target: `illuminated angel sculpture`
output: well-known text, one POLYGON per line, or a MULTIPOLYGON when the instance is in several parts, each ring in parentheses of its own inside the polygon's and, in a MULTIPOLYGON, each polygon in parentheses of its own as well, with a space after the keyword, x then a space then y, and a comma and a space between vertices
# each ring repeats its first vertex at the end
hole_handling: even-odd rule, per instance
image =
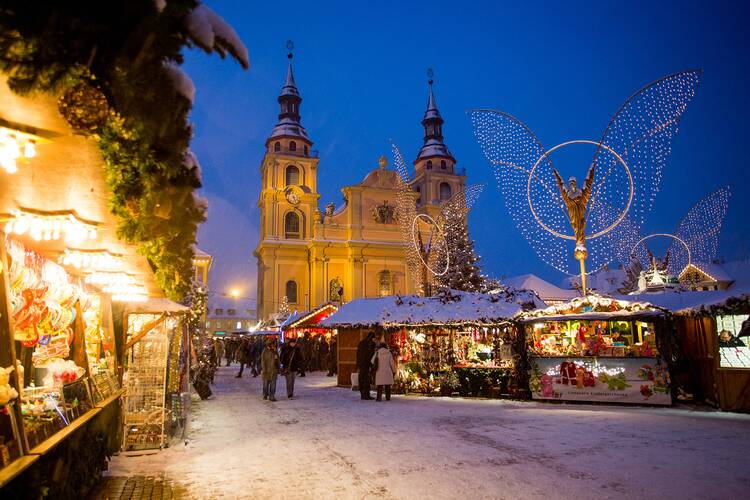
POLYGON ((588 259, 588 272, 595 272, 613 259, 619 246, 615 229, 626 221, 640 228, 650 210, 661 181, 661 172, 671 151, 671 142, 677 132, 680 118, 695 95, 701 70, 678 73, 658 80, 641 89, 627 100, 613 117, 600 140, 571 140, 546 150, 528 127, 514 116, 495 110, 471 110, 470 116, 475 134, 484 154, 493 167, 497 182, 511 216, 524 237, 542 260, 564 273, 572 275, 579 274, 575 260, 579 261, 583 282, 585 277, 584 259, 588 259), (582 189, 564 185, 552 162, 551 154, 561 148, 579 144, 595 145, 595 153, 582 189))
POLYGON ((417 195, 412 188, 407 166, 400 151, 396 145, 392 144, 395 165, 397 170, 399 183, 397 197, 398 220, 405 250, 410 279, 415 280, 416 287, 421 294, 430 295, 434 286, 440 284, 441 280, 458 262, 450 252, 448 237, 455 232, 465 230, 465 225, 469 210, 483 189, 484 185, 472 185, 456 190, 452 197, 442 203, 440 212, 434 219, 426 214, 417 212, 416 201, 417 195))
POLYGON ((696 277, 690 268, 713 263, 717 255, 720 232, 727 212, 729 199, 731 195, 730 187, 722 187, 707 195, 694 205, 676 227, 673 233, 653 233, 642 237, 634 224, 625 224, 617 232, 617 239, 623 242, 616 256, 629 272, 631 278, 624 291, 634 291, 632 279, 636 273, 648 273, 659 269, 665 276, 677 278, 681 284, 690 286, 696 277), (663 259, 657 258, 647 244, 659 239, 668 239, 670 242, 663 259))

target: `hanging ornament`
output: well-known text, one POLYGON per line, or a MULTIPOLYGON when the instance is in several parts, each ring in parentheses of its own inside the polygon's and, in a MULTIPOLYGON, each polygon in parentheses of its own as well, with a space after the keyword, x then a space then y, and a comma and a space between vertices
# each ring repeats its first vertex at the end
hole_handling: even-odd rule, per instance
POLYGON ((64 93, 58 101, 58 109, 70 126, 78 133, 88 135, 98 132, 106 122, 109 111, 109 107, 106 96, 88 80, 83 80, 64 93))

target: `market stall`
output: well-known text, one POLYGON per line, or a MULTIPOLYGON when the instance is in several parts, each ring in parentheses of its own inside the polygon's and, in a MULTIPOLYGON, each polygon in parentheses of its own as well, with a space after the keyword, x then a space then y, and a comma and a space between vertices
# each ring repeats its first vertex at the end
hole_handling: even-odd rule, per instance
POLYGON ((525 308, 544 304, 532 293, 505 290, 494 294, 471 293, 443 290, 436 297, 398 296, 358 299, 343 305, 338 312, 320 323, 322 327, 336 330, 338 337, 338 383, 342 386, 349 386, 356 370, 356 353, 358 342, 372 332, 378 341, 387 342, 399 363, 395 390, 448 395, 452 394, 494 396, 514 394, 517 390, 515 366, 518 349, 518 338, 511 319, 525 308))
MULTIPOLYGON (((680 375, 686 398, 720 407, 727 411, 750 412, 750 321, 750 277, 738 273, 735 283, 726 290, 714 291, 668 291, 663 293, 634 296, 637 300, 647 300, 671 312, 685 362, 680 375)), ((750 272, 750 265, 745 273, 750 272)))
POLYGON ((589 295, 561 304, 523 314, 521 320, 526 343, 531 398, 546 400, 608 402, 640 404, 669 405, 672 401, 670 371, 667 361, 670 357, 672 329, 665 311, 645 302, 635 302, 594 295, 589 295))
POLYGON ((301 338, 306 336, 315 337, 321 335, 330 335, 330 330, 320 327, 320 322, 332 315, 338 310, 338 306, 331 303, 326 303, 312 310, 301 313, 296 312, 290 315, 281 325, 281 330, 284 334, 284 338, 301 338))
POLYGON ((126 389, 123 407, 124 416, 123 420, 124 430, 122 449, 127 451, 134 450, 167 447, 174 438, 183 438, 186 432, 190 402, 189 383, 190 355, 190 340, 184 317, 189 308, 165 299, 150 299, 146 302, 130 305, 124 312, 127 335, 126 342, 126 358, 123 384, 126 389))

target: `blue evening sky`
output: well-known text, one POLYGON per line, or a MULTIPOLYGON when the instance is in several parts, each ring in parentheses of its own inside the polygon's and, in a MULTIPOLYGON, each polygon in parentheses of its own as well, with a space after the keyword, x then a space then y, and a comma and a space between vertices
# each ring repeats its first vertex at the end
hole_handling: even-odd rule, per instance
MULTIPOLYGON (((194 50, 187 53, 185 68, 196 84, 194 149, 203 166, 204 194, 210 201, 209 219, 199 231, 199 246, 215 257, 210 286, 217 294, 237 286, 245 296, 255 297, 256 262, 252 254, 258 238, 259 166, 264 153, 264 142, 278 118, 277 96, 285 76, 287 38, 295 41, 294 75, 303 98, 301 118, 321 157, 318 173, 321 207, 330 201, 342 204, 342 186, 360 182, 382 154, 390 158, 389 138, 395 141, 410 162, 423 142, 421 120, 427 101, 426 67, 434 67, 436 99, 443 118, 445 141, 472 183, 487 184, 470 217, 470 228, 486 274, 498 277, 534 273, 559 285, 565 276, 539 260, 510 219, 490 168, 475 141, 466 110, 472 108, 495 108, 518 116, 532 129, 547 148, 573 138, 599 139, 610 119, 627 97, 644 85, 667 74, 701 66, 705 71, 697 95, 683 117, 653 210, 643 232, 671 232, 692 204, 718 187, 731 184, 733 194, 718 253, 728 260, 750 257, 750 229, 744 196, 750 185, 745 149, 748 142, 747 117, 750 113, 750 43, 747 2, 525 2, 521 5, 498 2, 336 1, 251 2, 222 0, 206 2, 236 28, 249 50, 251 67, 244 72, 237 64, 194 50)), ((560 166, 562 172, 582 176, 585 164, 560 166)))

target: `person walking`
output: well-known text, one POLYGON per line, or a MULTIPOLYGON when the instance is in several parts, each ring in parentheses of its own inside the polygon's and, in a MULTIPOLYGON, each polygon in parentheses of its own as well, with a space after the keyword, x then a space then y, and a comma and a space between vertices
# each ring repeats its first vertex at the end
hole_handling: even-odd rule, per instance
POLYGON ((329 351, 329 368, 327 376, 331 377, 337 374, 337 339, 334 335, 331 340, 329 351))
POLYGON ((379 347, 373 355, 371 359, 372 364, 376 367, 375 381, 377 389, 376 401, 382 401, 382 395, 384 389, 386 401, 390 401, 391 391, 391 385, 393 384, 396 371, 396 365, 392 354, 385 343, 380 343, 379 347))
POLYGON ((214 341, 214 345, 216 364, 217 366, 221 366, 222 359, 224 350, 222 340, 215 338, 214 341))
POLYGON ((261 356, 261 373, 263 384, 263 400, 275 401, 276 384, 280 363, 279 356, 276 349, 276 344, 275 340, 268 340, 261 356))
POLYGON ((237 378, 241 378, 244 371, 245 366, 251 366, 251 344, 249 339, 242 339, 233 352, 233 355, 240 364, 240 370, 236 377, 237 378))
POLYGON ((296 374, 300 367, 302 360, 301 352, 295 338, 291 338, 286 342, 284 343, 281 349, 281 362, 286 382, 287 399, 293 399, 294 387, 296 374))
POLYGON ((372 400, 370 393, 370 378, 371 362, 374 352, 374 335, 371 331, 364 339, 358 343, 356 360, 358 371, 358 384, 362 400, 372 400))
POLYGON ((264 340, 262 336, 258 335, 253 339, 251 340, 250 355, 250 361, 249 361, 252 374, 254 378, 260 374, 261 368, 260 363, 261 357, 264 347, 264 340))
POLYGON ((230 366, 230 364, 234 361, 236 352, 238 348, 238 342, 234 339, 228 339, 227 342, 226 349, 225 347, 226 366, 230 366))

